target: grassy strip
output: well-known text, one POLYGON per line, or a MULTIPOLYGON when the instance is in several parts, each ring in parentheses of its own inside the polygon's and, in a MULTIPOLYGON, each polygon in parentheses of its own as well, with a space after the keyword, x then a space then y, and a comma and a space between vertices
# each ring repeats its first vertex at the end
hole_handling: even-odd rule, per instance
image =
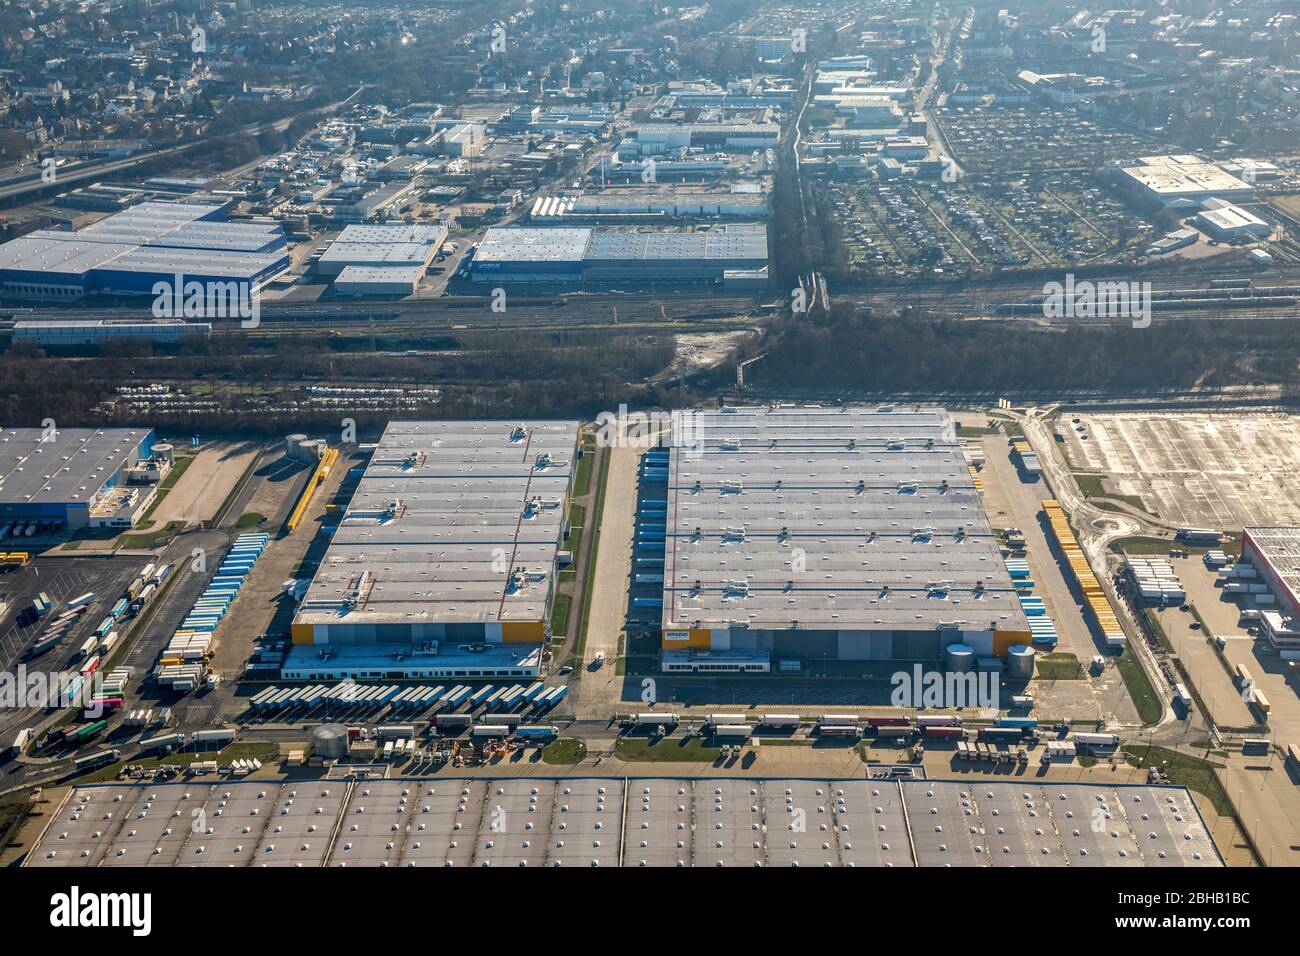
POLYGON ((1086 498, 1093 498, 1110 499, 1127 503, 1143 511, 1147 510, 1144 501, 1138 496, 1117 494, 1106 490, 1101 476, 1088 474, 1074 474, 1073 476, 1077 485, 1086 498))
POLYGON ((567 630, 571 600, 571 595, 557 593, 554 597, 551 618, 551 632, 553 636, 567 636, 567 630))
POLYGON ((78 780, 79 784, 110 782, 116 779, 119 772, 128 765, 150 769, 165 765, 176 766, 186 766, 192 763, 213 760, 220 764, 227 764, 236 759, 258 759, 264 763, 279 759, 279 745, 271 742, 236 742, 219 751, 201 751, 185 750, 159 757, 138 756, 99 769, 78 780))
POLYGON ((11 795, 0 799, 0 853, 4 850, 15 836, 32 809, 34 805, 30 792, 11 795))
POLYGON ((1126 647, 1117 661, 1117 667, 1140 717, 1144 724, 1153 724, 1158 722, 1163 711, 1163 706, 1143 668, 1134 655, 1131 648, 1126 647))
POLYGON ((1142 769, 1157 767, 1163 770, 1173 784, 1183 786, 1208 798, 1219 815, 1235 817, 1236 813, 1227 794, 1212 769, 1220 765, 1176 751, 1153 745, 1126 745, 1121 748, 1130 764, 1142 769))
POLYGON ((1036 672, 1038 680, 1083 680, 1085 676, 1083 669, 1077 657, 1071 653, 1059 652, 1040 655, 1036 661, 1036 672))
MULTIPOLYGON (((597 517, 582 586, 582 604, 579 625, 579 638, 574 651, 567 662, 576 667, 585 659, 585 647, 587 638, 589 614, 593 593, 592 585, 598 560, 598 553, 600 542, 599 517, 597 517)), ((607 451, 603 458, 593 510, 595 516, 603 515, 603 511, 611 454, 607 451)))
POLYGON ((575 470, 573 497, 582 497, 588 494, 594 450, 591 446, 583 445, 584 453, 578 460, 575 470))
POLYGON ((236 529, 245 529, 255 527, 265 520, 265 516, 257 512, 247 512, 237 520, 235 525, 236 529))
POLYGON ((120 549, 135 550, 151 550, 170 542, 185 525, 185 521, 172 521, 162 528, 147 532, 123 535, 117 539, 116 547, 120 549))
POLYGON ((618 739, 615 749, 617 758, 631 762, 712 762, 718 759, 722 753, 720 748, 707 746, 697 737, 679 739, 669 738, 653 744, 648 738, 632 737, 618 739))
POLYGON ((587 756, 587 748, 582 741, 570 738, 560 738, 548 744, 543 750, 541 757, 542 761, 549 764, 563 764, 570 765, 580 763, 587 756))

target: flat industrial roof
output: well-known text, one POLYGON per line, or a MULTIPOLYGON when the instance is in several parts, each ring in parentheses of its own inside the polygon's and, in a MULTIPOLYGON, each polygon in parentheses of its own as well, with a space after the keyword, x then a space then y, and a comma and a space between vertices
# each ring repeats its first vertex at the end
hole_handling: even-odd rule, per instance
POLYGON ((147 428, 111 429, 62 428, 47 435, 42 428, 0 428, 0 505, 29 505, 55 503, 91 502, 105 483, 122 467, 151 430, 147 428))
POLYGON ((1250 193, 1252 186, 1218 167, 1195 157, 1181 156, 1143 157, 1140 165, 1122 168, 1122 172, 1143 186, 1162 197, 1171 198, 1217 193, 1250 193))
POLYGON ((23 864, 30 867, 153 866, 207 866, 728 867, 1100 866, 1217 867, 1223 864, 1186 788, 980 780, 904 782, 882 779, 623 778, 573 777, 331 779, 293 782, 223 779, 205 776, 175 783, 105 784, 72 788, 23 864))
POLYGON ((475 255, 475 262, 506 262, 522 260, 556 262, 582 260, 593 232, 591 228, 551 228, 489 227, 475 255))
POLYGON ((397 223, 395 224, 353 224, 346 226, 335 242, 354 243, 431 243, 440 244, 447 234, 447 227, 443 225, 397 223))
POLYGON ((759 226, 743 229, 723 228, 697 232, 673 231, 625 231, 597 230, 593 232, 585 256, 586 260, 738 260, 762 260, 768 257, 766 229, 759 226))
POLYGON ((1292 594, 1300 595, 1300 527, 1245 527, 1245 532, 1276 575, 1290 590, 1292 594))
POLYGON ((543 621, 553 568, 561 539, 578 435, 577 421, 426 421, 389 423, 299 609, 296 624, 396 624, 543 621), (365 587, 357 600, 349 599, 366 575, 365 587))
POLYGON ((916 630, 955 624, 963 630, 1028 630, 1028 624, 946 411, 935 407, 772 407, 683 413, 674 435, 669 464, 662 625, 666 629, 744 626, 767 629, 916 630))
POLYGON ((400 265, 405 264, 425 265, 436 251, 430 242, 356 242, 335 240, 320 258, 320 263, 377 264, 400 265))

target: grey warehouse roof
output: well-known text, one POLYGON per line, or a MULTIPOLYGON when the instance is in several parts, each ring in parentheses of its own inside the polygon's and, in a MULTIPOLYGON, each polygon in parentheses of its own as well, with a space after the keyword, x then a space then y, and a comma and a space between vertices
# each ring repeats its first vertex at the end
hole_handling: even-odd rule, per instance
POLYGON ((456 779, 438 776, 375 780, 239 781, 196 778, 182 783, 108 784, 72 788, 23 864, 30 867, 183 866, 746 867, 1084 866, 1217 867, 1223 864, 1186 788, 977 780, 904 782, 880 779, 817 779, 529 777, 456 779))
POLYGON ((44 442, 42 428, 2 428, 0 432, 0 503, 24 505, 55 503, 91 502, 105 484, 129 459, 149 433, 149 429, 101 429, 67 428, 55 430, 44 442))
POLYGON ((668 487, 662 626, 666 629, 747 627, 768 629, 925 630, 947 625, 966 630, 1028 630, 1028 625, 958 443, 952 421, 940 407, 772 407, 699 412, 682 416, 670 456, 668 487))
POLYGON ((389 423, 299 609, 296 624, 396 624, 543 621, 561 535, 578 437, 577 421, 428 421, 389 423))

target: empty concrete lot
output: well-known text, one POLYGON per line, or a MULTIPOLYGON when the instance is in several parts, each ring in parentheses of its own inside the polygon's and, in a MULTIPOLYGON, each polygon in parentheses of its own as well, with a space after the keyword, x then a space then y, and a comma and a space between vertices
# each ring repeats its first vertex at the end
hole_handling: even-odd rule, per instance
POLYGON ((591 778, 551 778, 273 782, 234 782, 91 786, 70 790, 27 860, 27 866, 173 865, 447 866, 669 866, 1220 866, 1221 860, 1186 790, 1180 788, 1002 782, 782 779, 591 778))
POLYGON ((1249 414, 1180 413, 1064 414, 1056 420, 1057 430, 1066 436, 1067 456, 1074 472, 1105 475, 1113 492, 1141 497, 1147 509, 1176 526, 1237 530, 1252 524, 1300 524, 1300 421, 1295 416, 1271 413, 1249 414))

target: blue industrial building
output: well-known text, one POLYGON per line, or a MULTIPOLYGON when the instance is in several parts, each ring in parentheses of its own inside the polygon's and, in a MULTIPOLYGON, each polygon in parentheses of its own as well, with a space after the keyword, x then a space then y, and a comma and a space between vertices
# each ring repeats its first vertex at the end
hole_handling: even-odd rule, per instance
POLYGON ((193 201, 181 203, 145 202, 79 231, 39 230, 0 246, 0 295, 10 298, 67 301, 89 295, 151 295, 159 282, 174 283, 178 274, 187 283, 235 283, 254 290, 289 268, 287 240, 279 224, 226 222, 226 203, 193 201))
POLYGON ((0 428, 0 533, 0 537, 17 537, 28 523, 35 527, 72 530, 93 526, 129 526, 153 498, 157 484, 133 486, 126 473, 154 455, 155 435, 153 428, 127 429, 51 428, 0 428))

